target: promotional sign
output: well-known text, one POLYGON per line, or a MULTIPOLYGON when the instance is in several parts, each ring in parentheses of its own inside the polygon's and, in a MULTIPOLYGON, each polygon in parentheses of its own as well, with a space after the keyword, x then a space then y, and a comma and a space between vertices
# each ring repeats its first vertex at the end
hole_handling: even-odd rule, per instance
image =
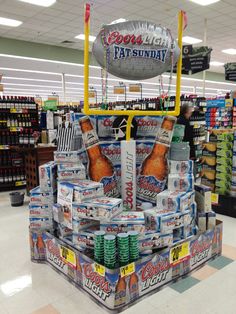
POLYGON ((236 62, 232 63, 228 63, 224 65, 225 69, 225 80, 234 81, 236 81, 236 62))
POLYGON ((89 98, 96 98, 96 91, 94 90, 90 90, 89 93, 89 98))
POLYGON ((0 84, 0 92, 3 92, 4 90, 4 85, 2 84, 0 84))
POLYGON ((148 79, 159 75, 170 69, 172 61, 172 50, 173 52, 173 63, 176 63, 180 54, 180 50, 175 39, 173 39, 169 29, 153 23, 145 21, 125 21, 127 22, 105 25, 98 35, 93 45, 93 53, 98 63, 110 73, 121 78, 136 80, 148 79))
POLYGON ((44 104, 43 109, 46 110, 52 110, 56 111, 57 110, 58 100, 54 99, 52 99, 44 101, 44 104))
MULTIPOLYGON (((187 46, 183 46, 182 69, 182 74, 189 74, 189 75, 204 71, 210 68, 210 63, 211 53, 212 49, 206 46, 198 47, 194 47, 193 49, 192 45, 185 45, 187 46)), ((177 68, 175 66, 174 70, 175 74, 177 72, 177 68)))
POLYGON ((126 91, 126 87, 124 86, 114 86, 113 93, 116 94, 121 95, 125 95, 126 91))
POLYGON ((142 85, 140 84, 130 84, 129 87, 129 92, 133 92, 140 93, 142 89, 142 85))

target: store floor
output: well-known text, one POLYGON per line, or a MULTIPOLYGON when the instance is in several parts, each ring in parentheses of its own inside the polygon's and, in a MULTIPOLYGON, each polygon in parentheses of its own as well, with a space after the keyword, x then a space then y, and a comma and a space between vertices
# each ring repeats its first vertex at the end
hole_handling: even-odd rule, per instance
MULTIPOLYGON (((94 313, 99 314, 107 312, 96 304, 86 295, 71 285, 48 266, 31 263, 29 254, 28 237, 28 222, 27 199, 24 207, 15 208, 10 206, 8 193, 0 193, 0 249, 1 253, 0 264, 0 314, 26 314, 30 313, 37 314, 83 314, 94 313)), ((218 218, 224 221, 223 228, 224 232, 223 241, 223 256, 209 263, 200 270, 188 277, 154 294, 126 310, 124 314, 156 313, 161 314, 213 313, 236 314, 236 300, 235 296, 236 286, 236 219, 219 215, 218 218)))

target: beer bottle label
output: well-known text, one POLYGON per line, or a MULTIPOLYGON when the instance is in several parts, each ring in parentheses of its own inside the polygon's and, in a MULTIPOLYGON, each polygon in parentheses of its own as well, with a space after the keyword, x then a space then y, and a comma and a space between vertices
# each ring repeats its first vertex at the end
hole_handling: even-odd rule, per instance
POLYGON ((153 176, 149 176, 141 175, 138 177, 137 184, 137 196, 139 200, 145 201, 152 202, 150 203, 156 204, 157 199, 157 195, 165 189, 166 181, 167 180, 159 180, 155 177, 153 176))
POLYGON ((115 172, 112 176, 108 177, 103 177, 100 182, 103 184, 104 190, 104 194, 109 197, 119 197, 120 195, 118 188, 118 183, 117 178, 115 174, 115 172))
POLYGON ((161 143, 167 146, 171 146, 170 145, 172 138, 173 132, 172 130, 162 129, 164 128, 159 128, 158 133, 157 131, 156 142, 157 142, 161 143))
POLYGON ((82 135, 83 141, 86 149, 88 149, 95 145, 96 145, 100 142, 99 141, 96 131, 93 129, 88 131, 84 133, 82 133, 82 135))

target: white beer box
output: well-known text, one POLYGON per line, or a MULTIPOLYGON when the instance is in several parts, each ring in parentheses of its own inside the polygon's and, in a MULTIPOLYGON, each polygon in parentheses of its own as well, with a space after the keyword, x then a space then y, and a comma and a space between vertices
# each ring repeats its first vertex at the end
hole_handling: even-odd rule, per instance
POLYGON ((142 137, 140 138, 147 137, 155 138, 158 130, 160 128, 162 121, 162 117, 156 116, 138 116, 137 118, 136 116, 137 126, 137 137, 142 137))
POLYGON ((53 220, 47 217, 35 218, 37 217, 31 217, 33 218, 29 218, 29 225, 30 229, 47 230, 52 230, 53 226, 53 220))
POLYGON ((62 224, 58 224, 58 227, 59 237, 64 238, 72 236, 72 231, 71 229, 67 227, 62 224))
POLYGON ((112 127, 113 123, 116 118, 116 116, 109 116, 105 115, 105 116, 100 115, 98 116, 97 117, 97 124, 98 134, 99 138, 115 138, 115 135, 112 129, 112 127))
POLYGON ((30 203, 36 205, 40 206, 52 204, 56 201, 56 194, 51 192, 48 192, 44 193, 40 191, 40 187, 38 186, 30 191, 30 203))
POLYGON ((168 161, 169 167, 169 173, 171 174, 175 174, 184 175, 189 173, 190 174, 194 173, 193 172, 193 168, 194 164, 192 160, 184 161, 180 161, 170 160, 168 161))
POLYGON ((72 206, 73 210, 73 218, 76 220, 80 218, 84 218, 97 220, 104 221, 108 221, 112 218, 119 214, 123 209, 122 199, 112 198, 107 197, 103 197, 97 198, 90 200, 86 202, 79 203, 73 202, 72 206))
POLYGON ((168 190, 173 191, 184 192, 192 191, 194 187, 194 176, 191 174, 182 175, 176 174, 169 174, 168 177, 168 190))
POLYGON ((82 166, 83 169, 83 164, 80 162, 62 162, 64 163, 57 164, 57 167, 58 171, 71 170, 79 168, 82 166))
POLYGON ((103 184, 98 182, 90 181, 92 180, 80 180, 82 181, 78 181, 76 185, 74 185, 74 199, 72 199, 76 202, 81 202, 94 198, 100 197, 104 195, 104 193, 103 184))
POLYGON ((168 190, 164 190, 164 191, 158 194, 157 197, 157 212, 159 212, 163 210, 164 209, 169 210, 170 214, 172 212, 181 212, 183 211, 190 206, 193 201, 194 203, 194 197, 195 193, 194 191, 186 192, 178 193, 180 192, 173 192, 168 190))
POLYGON ((53 205, 53 209, 52 207, 53 213, 53 220, 57 222, 58 223, 62 223, 64 219, 64 217, 62 205, 56 203, 54 204, 53 205))
POLYGON ((173 243, 173 233, 166 234, 154 233, 146 233, 148 234, 144 234, 140 235, 139 240, 139 248, 141 252, 146 250, 150 250, 158 248, 168 247, 172 245, 173 243))
POLYGON ((171 213, 173 214, 167 213, 156 213, 156 211, 152 210, 148 210, 144 212, 146 227, 151 230, 157 230, 155 231, 160 232, 163 234, 172 233, 173 229, 178 228, 184 225, 184 222, 182 213, 171 213))
POLYGON ((99 230, 100 229, 96 226, 94 226, 89 228, 85 231, 81 231, 77 233, 75 232, 72 233, 72 241, 75 246, 80 249, 89 248, 91 249, 94 248, 94 236, 95 238, 94 232, 99 230))
POLYGON ((71 163, 80 163, 81 159, 80 158, 80 151, 55 151, 54 154, 54 161, 58 163, 70 162, 71 163))
POLYGON ((74 220, 73 218, 72 223, 73 229, 73 233, 77 233, 81 231, 86 230, 88 228, 95 226, 99 227, 99 222, 96 220, 86 219, 74 220))
POLYGON ((136 231, 140 233, 146 232, 144 216, 143 212, 136 212, 126 211, 128 212, 123 212, 111 220, 111 222, 103 223, 100 224, 100 229, 104 231, 108 234, 114 234, 126 232, 131 231, 136 231))
POLYGON ((80 166, 68 168, 63 170, 58 169, 58 180, 62 181, 69 180, 81 180, 86 179, 86 172, 85 167, 81 164, 80 166))
POLYGON ((29 217, 31 218, 35 217, 38 218, 48 218, 52 219, 53 215, 52 210, 52 205, 50 206, 46 205, 42 206, 34 205, 30 204, 29 207, 29 217))
POLYGON ((43 193, 52 192, 53 194, 56 190, 57 182, 56 177, 57 179, 57 166, 55 162, 51 161, 52 162, 49 162, 40 166, 39 167, 39 179, 40 191, 43 193))
POLYGON ((61 205, 62 206, 63 220, 61 223, 66 227, 67 227, 70 229, 72 229, 72 205, 74 188, 74 184, 67 182, 59 182, 58 180, 57 202, 57 203, 61 205))

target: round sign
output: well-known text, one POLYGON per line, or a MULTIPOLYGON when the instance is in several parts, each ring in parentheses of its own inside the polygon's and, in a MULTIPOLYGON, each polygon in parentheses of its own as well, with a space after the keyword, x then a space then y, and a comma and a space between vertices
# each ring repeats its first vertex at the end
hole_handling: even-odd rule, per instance
POLYGON ((175 39, 174 41, 169 30, 168 29, 150 22, 142 21, 126 21, 128 22, 116 23, 118 24, 105 25, 98 35, 93 45, 93 53, 98 63, 110 73, 121 78, 135 80, 139 80, 148 79, 159 75, 166 71, 170 70, 171 63, 175 64, 177 61, 180 54, 180 50, 175 39))

